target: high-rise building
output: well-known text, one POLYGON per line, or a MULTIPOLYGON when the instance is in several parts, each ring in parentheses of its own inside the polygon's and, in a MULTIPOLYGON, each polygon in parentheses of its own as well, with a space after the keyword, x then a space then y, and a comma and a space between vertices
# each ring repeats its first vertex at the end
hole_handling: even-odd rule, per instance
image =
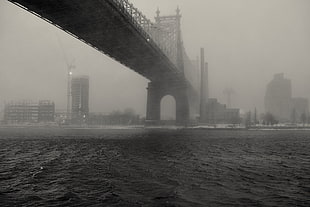
POLYGON ((282 122, 289 121, 291 113, 291 109, 290 104, 291 106, 292 93, 291 80, 284 78, 284 73, 279 73, 281 74, 275 74, 273 79, 267 86, 265 97, 265 111, 266 113, 270 113, 275 116, 275 118, 282 122))
POLYGON ((71 118, 73 123, 77 123, 85 122, 88 116, 89 110, 89 77, 87 76, 76 76, 72 78, 71 85, 72 106, 71 110, 72 114, 71 118))

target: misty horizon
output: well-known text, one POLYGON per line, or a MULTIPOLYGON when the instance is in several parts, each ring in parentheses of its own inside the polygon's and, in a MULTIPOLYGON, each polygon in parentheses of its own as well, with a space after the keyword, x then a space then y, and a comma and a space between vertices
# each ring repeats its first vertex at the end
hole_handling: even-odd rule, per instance
POLYGON ((78 0, 0 0, 0 206, 174 206, 191 207, 220 206, 289 206, 310 207, 310 112, 309 108, 310 92, 310 0, 78 0))
MULTIPOLYGON (((309 90, 310 66, 310 13, 310 1, 300 0, 247 1, 243 0, 225 1, 205 1, 199 0, 189 3, 184 0, 158 1, 132 0, 132 4, 154 22, 155 11, 159 8, 162 15, 174 14, 177 6, 181 9, 182 18, 181 23, 184 44, 189 57, 194 60, 198 57, 201 46, 206 50, 206 60, 209 64, 209 85, 210 96, 219 99, 221 103, 227 103, 223 91, 227 88, 233 88, 235 93, 232 99, 232 105, 245 111, 257 108, 259 112, 264 112, 264 98, 266 86, 272 79, 274 74, 283 72, 287 78, 292 81, 293 96, 310 98, 309 90)), ((66 106, 67 84, 67 64, 73 63, 76 67, 73 74, 82 75, 88 75, 90 79, 90 112, 97 112, 108 113, 115 110, 123 110, 127 108, 132 108, 139 114, 144 116, 146 109, 146 88, 149 81, 138 74, 55 27, 16 6, 6 1, 0 1, 0 60, 1 64, 0 75, 0 101, 23 100, 39 100, 46 99, 54 101, 58 110, 65 110, 66 106)))

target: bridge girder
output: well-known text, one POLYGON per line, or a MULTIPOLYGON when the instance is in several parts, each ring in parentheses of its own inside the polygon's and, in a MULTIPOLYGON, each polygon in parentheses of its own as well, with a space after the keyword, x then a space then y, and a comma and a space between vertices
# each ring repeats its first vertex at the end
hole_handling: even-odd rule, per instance
POLYGON ((133 22, 116 7, 112 0, 81 0, 77 1, 67 0, 8 0, 29 11, 94 48, 100 51, 152 81, 160 80, 163 77, 173 80, 177 79, 186 81, 178 69, 160 49, 157 45, 140 32, 133 22))

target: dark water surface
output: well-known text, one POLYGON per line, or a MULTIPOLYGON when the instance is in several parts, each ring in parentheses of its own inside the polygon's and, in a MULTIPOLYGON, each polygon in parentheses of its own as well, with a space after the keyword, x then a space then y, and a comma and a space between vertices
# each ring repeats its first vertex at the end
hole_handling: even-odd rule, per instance
POLYGON ((179 130, 175 131, 113 130, 36 130, 32 132, 30 130, 0 129, 0 206, 282 206, 310 206, 310 131, 225 131, 179 130))

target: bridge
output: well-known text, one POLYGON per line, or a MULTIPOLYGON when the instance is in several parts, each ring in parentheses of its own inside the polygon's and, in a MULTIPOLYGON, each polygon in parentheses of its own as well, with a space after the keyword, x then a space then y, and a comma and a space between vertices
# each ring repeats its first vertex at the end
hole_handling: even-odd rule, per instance
POLYGON ((147 18, 127 0, 19 0, 7 0, 30 12, 101 52, 107 55, 143 76, 150 81, 148 84, 146 120, 151 123, 155 123, 160 120, 160 106, 161 100, 164 96, 169 95, 174 96, 176 103, 176 122, 179 124, 185 124, 198 113, 199 103, 197 77, 197 71, 186 54, 182 38, 181 25, 181 15, 178 8, 175 15, 165 16, 161 16, 159 9, 154 23, 147 18))

